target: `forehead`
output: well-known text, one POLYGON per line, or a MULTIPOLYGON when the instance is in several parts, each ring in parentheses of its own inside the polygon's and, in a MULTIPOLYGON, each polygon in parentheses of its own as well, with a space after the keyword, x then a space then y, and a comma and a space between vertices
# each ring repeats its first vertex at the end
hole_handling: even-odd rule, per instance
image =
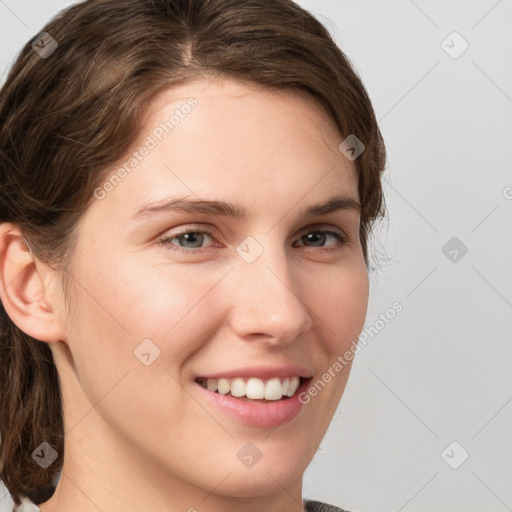
MULTIPOLYGON (((147 145, 149 139, 153 141, 150 149, 109 196, 108 201, 122 201, 131 207, 130 216, 144 204, 171 196, 207 198, 248 204, 251 211, 261 214, 272 200, 274 211, 279 200, 282 206, 296 204, 305 196, 305 203, 324 201, 327 195, 349 194, 358 201, 356 166, 337 150, 342 138, 334 122, 321 105, 306 93, 291 89, 276 90, 227 78, 212 80, 198 80, 164 91, 153 100, 144 116, 138 140, 132 145, 131 152, 147 145)), ((130 155, 122 160, 129 164, 130 155)))
POLYGON ((153 130, 160 129, 163 144, 168 146, 169 153, 178 156, 186 155, 189 160, 196 158, 201 159, 201 154, 225 162, 229 168, 229 162, 266 160, 266 166, 272 159, 278 164, 303 160, 305 165, 310 161, 328 160, 340 167, 357 179, 356 165, 343 157, 338 148, 342 137, 335 122, 323 105, 305 90, 288 88, 282 89, 264 87, 251 82, 243 82, 230 77, 223 76, 196 80, 162 92, 153 101, 144 116, 138 144, 153 130), (192 109, 186 104, 192 101, 196 104, 192 109))
POLYGON ((180 120, 173 129, 173 134, 186 131, 187 127, 211 138, 221 137, 224 133, 234 143, 245 137, 261 135, 263 130, 274 138, 279 138, 283 140, 303 138, 309 147, 320 144, 339 157, 338 146, 341 141, 341 136, 335 122, 321 103, 305 90, 298 88, 271 88, 250 82, 243 82, 230 77, 222 76, 208 79, 199 79, 164 91, 154 98, 145 115, 142 123, 144 134, 163 120, 169 120, 173 113, 179 114, 180 120), (180 108, 192 98, 196 104, 192 112, 181 113, 180 108), (289 130, 292 124, 293 132, 289 130))
POLYGON ((281 109, 288 109, 298 115, 304 115, 311 118, 320 117, 332 127, 336 127, 334 122, 319 100, 315 99, 312 94, 300 87, 287 87, 265 86, 249 81, 244 81, 225 75, 218 75, 189 81, 185 83, 165 89, 153 98, 148 113, 149 117, 159 111, 165 111, 166 107, 172 106, 193 96, 208 103, 210 108, 214 108, 220 104, 236 106, 240 108, 248 108, 256 106, 263 110, 275 108, 278 104, 281 109))

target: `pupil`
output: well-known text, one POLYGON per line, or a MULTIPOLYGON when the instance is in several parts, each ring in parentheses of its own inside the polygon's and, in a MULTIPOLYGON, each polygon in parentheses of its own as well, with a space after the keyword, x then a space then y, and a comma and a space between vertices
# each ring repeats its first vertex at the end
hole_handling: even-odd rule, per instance
POLYGON ((321 242, 320 245, 322 245, 323 239, 325 236, 325 234, 321 233, 311 233, 307 235, 306 236, 306 237, 309 241, 314 243, 319 241, 321 242), (320 236, 320 240, 319 238, 320 236), (313 241, 312 239, 313 237, 313 241), (315 239, 316 237, 316 241, 315 239))
POLYGON ((197 239, 196 241, 196 245, 192 246, 195 247, 199 247, 201 246, 202 238, 201 238, 203 235, 196 233, 187 233, 183 235, 180 235, 185 238, 186 238, 186 241, 194 243, 194 237, 198 237, 199 235, 199 244, 197 244, 197 239), (189 239, 192 238, 192 240, 189 239))

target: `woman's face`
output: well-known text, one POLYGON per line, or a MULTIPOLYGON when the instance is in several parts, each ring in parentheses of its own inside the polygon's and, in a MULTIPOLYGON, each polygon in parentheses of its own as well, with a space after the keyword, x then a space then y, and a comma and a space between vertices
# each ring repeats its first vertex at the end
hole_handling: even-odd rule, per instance
POLYGON ((112 169, 77 227, 78 243, 70 266, 73 315, 63 321, 68 339, 52 346, 63 382, 68 456, 79 446, 87 446, 98 467, 113 468, 121 462, 148 479, 158 474, 171 485, 175 478, 224 496, 260 496, 296 486, 325 433, 344 390, 350 369, 350 362, 340 371, 335 362, 352 347, 364 325, 368 296, 368 278, 359 237, 360 216, 356 208, 344 207, 327 212, 304 213, 338 195, 359 201, 356 167, 337 148, 343 140, 326 113, 308 98, 291 92, 276 92, 224 78, 210 83, 200 80, 166 92, 154 102, 132 153, 112 169), (251 380, 250 393, 259 389, 281 394, 269 381, 272 377, 312 377, 292 398, 252 402, 205 389, 195 379, 210 377, 209 386, 218 375, 243 378, 233 386, 251 380), (323 384, 312 397, 304 392, 324 375, 323 384), (224 203, 236 206, 238 217, 224 203))

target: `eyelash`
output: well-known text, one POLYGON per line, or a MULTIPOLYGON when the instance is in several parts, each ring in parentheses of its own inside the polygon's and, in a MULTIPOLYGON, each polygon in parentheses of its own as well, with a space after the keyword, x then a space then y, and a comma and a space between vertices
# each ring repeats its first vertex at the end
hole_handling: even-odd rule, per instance
MULTIPOLYGON (((214 240, 213 232, 207 229, 190 229, 159 240, 159 245, 165 246, 167 249, 186 254, 196 254, 203 253, 209 248, 187 249, 182 248, 175 244, 170 243, 175 239, 187 234, 195 233, 202 234, 206 234, 214 240)), ((311 228, 311 231, 306 232, 299 239, 311 233, 320 233, 333 236, 339 243, 330 248, 319 247, 324 252, 333 252, 341 249, 349 240, 346 236, 336 231, 325 229, 315 229, 311 228)))

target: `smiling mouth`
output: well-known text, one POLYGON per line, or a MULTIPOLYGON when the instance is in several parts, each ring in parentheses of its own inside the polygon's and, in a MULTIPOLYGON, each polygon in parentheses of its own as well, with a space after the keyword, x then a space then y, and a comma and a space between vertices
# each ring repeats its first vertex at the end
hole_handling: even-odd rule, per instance
POLYGON ((249 378, 226 378, 212 379, 200 377, 195 380, 200 386, 214 393, 228 396, 250 402, 265 403, 287 400, 294 395, 303 384, 311 378, 297 377, 276 377, 269 379, 261 379, 253 377, 249 378))

